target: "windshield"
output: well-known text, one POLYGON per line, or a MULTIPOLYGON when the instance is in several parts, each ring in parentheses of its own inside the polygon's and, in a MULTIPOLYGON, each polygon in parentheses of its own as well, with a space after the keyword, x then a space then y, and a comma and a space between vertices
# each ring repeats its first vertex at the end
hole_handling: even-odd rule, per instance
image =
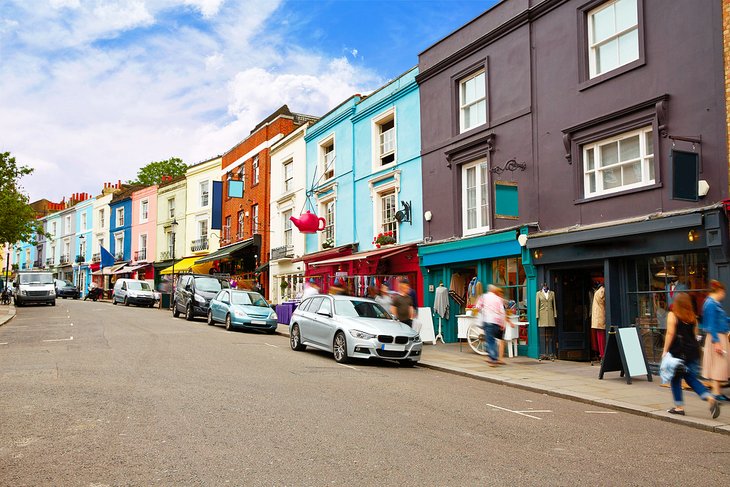
POLYGON ((336 314, 340 316, 353 317, 359 317, 383 319, 392 319, 391 315, 384 310, 379 304, 367 301, 351 300, 335 300, 335 306, 336 314))
POLYGON ((21 285, 26 284, 54 284, 54 280, 52 274, 48 273, 30 273, 26 274, 19 274, 19 281, 21 285))
POLYGON ((63 282, 65 287, 73 287, 74 285, 74 284, 67 280, 66 280, 64 281, 63 282))
POLYGON ((229 287, 227 286, 222 286, 221 281, 215 278, 201 277, 195 279, 196 290, 204 292, 216 292, 220 291, 224 287, 229 287))
POLYGON ((151 291, 151 289, 148 283, 147 282, 139 281, 132 281, 128 282, 128 289, 131 290, 138 290, 151 291))
POLYGON ((260 294, 253 292, 233 292, 232 295, 232 304, 239 305, 250 305, 260 307, 268 307, 268 305, 264 298, 260 294))

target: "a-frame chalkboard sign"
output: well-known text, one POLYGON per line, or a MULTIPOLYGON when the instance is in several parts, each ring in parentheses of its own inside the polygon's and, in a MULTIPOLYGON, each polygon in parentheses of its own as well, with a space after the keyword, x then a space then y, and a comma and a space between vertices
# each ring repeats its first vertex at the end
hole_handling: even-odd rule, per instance
POLYGON ((632 382, 632 377, 643 375, 647 375, 647 380, 651 382, 652 378, 637 329, 633 327, 620 328, 612 325, 609 329, 604 355, 599 374, 599 379, 603 379, 604 372, 620 371, 622 377, 626 377, 628 385, 632 382))

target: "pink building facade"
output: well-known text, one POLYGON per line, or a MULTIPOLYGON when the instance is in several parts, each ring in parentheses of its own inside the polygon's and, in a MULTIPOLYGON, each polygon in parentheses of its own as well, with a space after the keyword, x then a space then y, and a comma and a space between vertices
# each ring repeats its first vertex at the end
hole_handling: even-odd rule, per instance
POLYGON ((157 223, 157 186, 155 185, 135 191, 132 195, 132 221, 131 234, 132 238, 131 245, 131 267, 138 267, 135 275, 131 276, 140 279, 154 280, 153 262, 155 258, 157 223))

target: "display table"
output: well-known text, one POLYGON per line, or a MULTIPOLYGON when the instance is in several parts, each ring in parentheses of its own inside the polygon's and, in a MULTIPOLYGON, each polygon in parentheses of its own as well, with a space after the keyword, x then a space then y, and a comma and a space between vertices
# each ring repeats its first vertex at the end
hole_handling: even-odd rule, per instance
POLYGON ((278 319, 278 323, 288 325, 290 324, 291 318, 294 311, 297 307, 299 303, 295 301, 289 301, 276 305, 276 312, 278 319))
POLYGON ((457 335, 457 339, 467 339, 468 330, 471 325, 481 326, 481 324, 478 317, 473 316, 469 315, 456 315, 458 328, 457 335))

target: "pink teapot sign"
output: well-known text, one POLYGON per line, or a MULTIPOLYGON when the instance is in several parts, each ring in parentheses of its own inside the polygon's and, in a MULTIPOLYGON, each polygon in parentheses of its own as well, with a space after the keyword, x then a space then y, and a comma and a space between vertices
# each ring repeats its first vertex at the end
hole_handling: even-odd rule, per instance
POLYGON ((322 217, 317 217, 317 215, 310 212, 311 211, 307 211, 298 218, 295 218, 293 215, 290 219, 300 232, 306 234, 312 234, 324 230, 327 221, 322 217))

